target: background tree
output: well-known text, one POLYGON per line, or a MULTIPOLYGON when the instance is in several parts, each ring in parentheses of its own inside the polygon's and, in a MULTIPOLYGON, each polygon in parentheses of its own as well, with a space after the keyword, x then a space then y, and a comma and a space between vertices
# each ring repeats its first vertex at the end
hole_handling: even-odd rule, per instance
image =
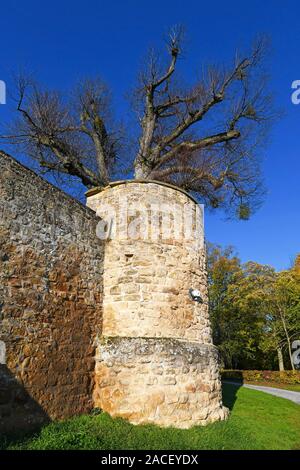
POLYGON ((244 283, 248 284, 249 288, 249 295, 245 297, 241 291, 239 293, 241 308, 245 303, 245 308, 251 309, 262 319, 263 323, 262 333, 260 336, 260 348, 267 354, 277 351, 279 369, 284 371, 284 355, 289 364, 289 368, 294 369, 291 344, 293 336, 300 334, 300 279, 294 270, 283 271, 276 273, 273 268, 255 263, 247 263, 245 272, 244 283))
POLYGON ((223 249, 217 246, 209 245, 208 251, 209 294, 214 343, 218 345, 223 359, 224 366, 228 368, 275 369, 284 370, 285 366, 294 370, 291 345, 293 340, 300 338, 300 278, 297 269, 297 261, 290 270, 277 272, 272 267, 253 262, 242 264, 231 248, 223 249))
POLYGON ((253 318, 255 318, 259 327, 258 331, 255 329, 256 356, 262 358, 260 368, 264 368, 265 364, 273 364, 272 358, 277 352, 280 370, 284 368, 283 363, 282 351, 283 343, 281 325, 274 321, 275 319, 271 312, 273 306, 272 302, 272 298, 276 276, 275 270, 270 266, 261 265, 254 262, 249 262, 244 264, 242 268, 243 274, 237 283, 229 294, 229 298, 236 308, 249 318, 251 323, 253 318))
POLYGON ((282 334, 286 346, 291 367, 294 371, 295 368, 292 356, 292 348, 291 344, 293 339, 298 339, 300 336, 300 275, 293 269, 288 271, 284 271, 277 274, 273 288, 272 297, 270 300, 271 308, 271 315, 274 316, 274 321, 280 324, 282 334))
MULTIPOLYGON (((140 133, 136 137, 134 147, 135 153, 132 157, 132 171, 136 179, 153 179, 173 183, 198 195, 200 200, 214 208, 219 207, 229 209, 242 218, 248 218, 250 211, 260 203, 263 192, 260 177, 259 165, 261 146, 265 141, 266 132, 273 117, 271 101, 262 67, 265 51, 265 41, 257 41, 247 55, 236 54, 230 66, 207 66, 191 86, 184 86, 178 75, 178 59, 182 56, 183 28, 172 28, 167 40, 167 55, 151 53, 147 65, 139 75, 139 84, 132 96, 140 126, 140 133)), ((119 123, 112 119, 110 93, 101 80, 85 80, 67 97, 62 97, 60 93, 47 90, 32 81, 21 77, 18 81, 17 109, 19 118, 11 130, 4 135, 7 142, 20 144, 33 159, 38 162, 43 171, 76 177, 87 187, 104 186, 114 177, 114 171, 121 177, 125 159, 120 150, 126 139, 119 123)))
POLYGON ((219 246, 209 245, 208 250, 208 270, 210 311, 212 324, 214 344, 218 345, 225 368, 245 369, 254 368, 260 363, 259 369, 263 361, 262 352, 259 348, 259 343, 262 330, 262 318, 258 314, 257 309, 249 308, 249 304, 246 305, 244 299, 249 296, 249 291, 250 283, 245 282, 245 272, 239 258, 234 253, 232 247, 223 249, 219 246))
POLYGON ((298 254, 295 259, 293 267, 293 269, 296 273, 300 275, 300 254, 298 254))

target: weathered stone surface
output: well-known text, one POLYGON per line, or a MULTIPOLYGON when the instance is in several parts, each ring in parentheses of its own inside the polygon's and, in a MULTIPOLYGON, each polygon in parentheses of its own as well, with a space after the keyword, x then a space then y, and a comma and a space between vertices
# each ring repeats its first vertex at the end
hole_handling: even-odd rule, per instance
POLYGON ((211 343, 211 335, 208 311, 203 224, 201 208, 189 197, 180 191, 155 183, 146 183, 129 182, 105 190, 88 198, 87 203, 102 219, 110 221, 113 216, 112 239, 106 241, 103 280, 104 296, 103 335, 114 336, 169 337, 211 343), (200 305, 190 300, 188 294, 189 288, 196 288, 200 290, 204 303, 200 305), (133 233, 134 218, 140 217, 140 225, 144 229, 133 233), (188 229, 193 229, 197 223, 198 232, 189 235, 188 229), (155 238, 153 235, 157 220, 161 218, 155 238), (172 217, 166 216, 168 209, 172 217))
POLYGON ((208 310, 202 219, 194 201, 184 192, 153 182, 115 185, 88 198, 88 203, 106 222, 115 213, 111 230, 117 230, 117 237, 102 242, 97 236, 99 218, 93 212, 40 178, 0 151, 0 432, 32 427, 53 418, 63 418, 88 411, 94 406, 100 407, 116 416, 121 416, 135 423, 151 422, 164 426, 188 427, 225 418, 227 413, 222 404, 217 352, 212 344, 208 310), (189 299, 189 287, 200 289, 204 303, 200 305, 189 299), (191 221, 191 236, 186 237, 178 222, 184 217, 191 221), (170 203, 175 205, 173 218, 165 219, 164 210, 170 203), (129 211, 121 211, 125 199, 129 205, 129 211), (163 206, 163 212, 157 215, 157 206, 163 206), (141 213, 137 224, 136 209, 141 213), (157 216, 152 218, 153 206, 157 216))
POLYGON ((221 395, 221 384, 218 371, 218 351, 212 344, 200 344, 171 339, 114 337, 101 339, 97 348, 96 381, 96 387, 94 393, 95 405, 115 416, 126 418, 135 424, 148 423, 154 423, 163 426, 174 426, 180 428, 187 428, 193 425, 204 425, 210 422, 223 419, 227 416, 227 409, 222 406, 221 395))
POLYGON ((0 151, 0 339, 6 346, 6 376, 12 379, 8 382, 4 380, 4 369, 0 378, 0 401, 8 401, 0 406, 6 407, 2 414, 0 409, 0 429, 8 429, 10 424, 15 427, 21 409, 14 390, 25 390, 26 403, 36 403, 36 407, 30 407, 20 425, 25 426, 34 420, 34 415, 39 420, 46 415, 51 418, 61 418, 88 411, 92 408, 92 391, 94 387, 94 357, 95 353, 94 338, 101 333, 102 310, 103 243, 95 236, 98 219, 93 212, 51 185, 0 151))
POLYGON ((97 349, 94 400, 96 406, 102 408, 114 416, 121 416, 136 424, 147 423, 185 428, 195 425, 200 425, 226 418, 228 411, 222 404, 217 350, 213 345, 208 310, 202 216, 194 200, 180 191, 154 182, 129 182, 111 186, 88 197, 88 204, 111 228, 110 235, 106 241, 103 282, 104 293, 103 306, 103 331, 97 349), (190 288, 198 289, 204 302, 199 304, 190 299, 188 293, 190 288), (190 224, 180 225, 180 220, 185 221, 186 214, 191 214, 190 235, 183 231, 190 224), (173 212, 175 218, 163 219, 164 210, 172 211, 171 205, 175 206, 173 212), (142 230, 130 230, 138 218, 142 230))

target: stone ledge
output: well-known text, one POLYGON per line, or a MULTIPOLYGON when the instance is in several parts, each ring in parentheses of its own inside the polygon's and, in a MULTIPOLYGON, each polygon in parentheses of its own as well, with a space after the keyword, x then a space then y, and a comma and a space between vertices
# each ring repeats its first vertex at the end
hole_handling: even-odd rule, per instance
POLYGON ((105 348, 105 350, 113 355, 121 356, 124 355, 124 357, 137 353, 138 354, 143 354, 162 353, 167 352, 172 354, 172 348, 174 355, 179 355, 184 358, 187 355, 212 356, 218 357, 218 348, 212 344, 195 342, 178 339, 153 337, 131 337, 109 336, 104 336, 99 339, 98 348, 100 349, 105 348))
POLYGON ((107 186, 103 187, 96 187, 89 190, 85 193, 85 194, 87 198, 109 189, 113 187, 121 185, 125 185, 135 183, 139 183, 143 184, 150 183, 155 184, 169 188, 178 191, 182 193, 192 200, 195 204, 199 205, 199 201, 193 196, 189 193, 183 189, 175 185, 168 183, 156 180, 138 179, 134 180, 122 180, 109 183, 107 186))

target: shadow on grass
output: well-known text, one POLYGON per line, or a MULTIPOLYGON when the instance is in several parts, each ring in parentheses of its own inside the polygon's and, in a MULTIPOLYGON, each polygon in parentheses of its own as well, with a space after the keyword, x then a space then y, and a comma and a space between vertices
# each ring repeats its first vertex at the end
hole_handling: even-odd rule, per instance
POLYGON ((243 384, 243 382, 238 382, 234 383, 223 381, 222 384, 222 397, 224 406, 225 406, 231 410, 232 410, 237 399, 237 393, 239 389, 243 384))
POLYGON ((50 418, 40 405, 34 400, 23 386, 13 375, 6 365, 0 364, 0 449, 5 449, 9 443, 17 442, 31 436, 42 428, 46 424, 50 423, 50 418))
MULTIPOLYGON (((34 437, 39 435, 42 428, 38 427, 30 430, 25 430, 22 432, 16 432, 13 434, 9 433, 3 438, 0 432, 0 450, 4 450, 11 446, 19 445, 26 448, 26 441, 30 440, 34 437)), ((235 385, 228 383, 224 382, 222 385, 223 404, 231 410, 232 410, 234 406, 237 399, 237 394, 238 390, 242 384, 235 385)), ((147 435, 146 437, 148 440, 150 431, 155 434, 158 430, 158 428, 150 426, 152 427, 147 428, 147 435)), ((120 426, 121 422, 121 429, 125 425, 126 427, 129 423, 121 421, 114 421, 114 426, 120 426)), ((69 424, 66 425, 66 430, 72 433, 74 432, 69 430, 68 426, 72 426, 72 419, 69 424)), ((139 431, 140 433, 144 434, 146 427, 141 427, 139 431)), ((108 421, 108 429, 111 425, 111 418, 106 418, 108 421)), ((175 432, 168 430, 161 430, 161 432, 166 433, 175 432)), ((137 432, 137 430, 134 426, 134 428, 130 428, 133 433, 137 432)), ((63 422, 62 426, 59 432, 63 433, 63 422)), ((182 431, 177 431, 181 435, 182 431)))

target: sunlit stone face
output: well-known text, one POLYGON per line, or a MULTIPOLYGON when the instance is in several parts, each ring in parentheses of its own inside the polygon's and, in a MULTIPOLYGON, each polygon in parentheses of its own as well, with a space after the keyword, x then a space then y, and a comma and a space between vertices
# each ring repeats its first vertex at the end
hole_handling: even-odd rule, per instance
POLYGON ((151 422, 166 426, 188 427, 195 424, 202 424, 226 417, 227 411, 222 407, 217 352, 213 346, 208 311, 207 284, 205 265, 203 210, 189 195, 176 188, 153 182, 145 183, 134 181, 111 186, 89 197, 87 203, 102 219, 98 228, 98 236, 106 241, 105 249, 103 287, 104 291, 103 318, 103 336, 99 341, 97 350, 95 404, 115 416, 122 416, 134 423, 151 422), (188 292, 192 289, 200 294, 202 302, 196 302, 188 292))

